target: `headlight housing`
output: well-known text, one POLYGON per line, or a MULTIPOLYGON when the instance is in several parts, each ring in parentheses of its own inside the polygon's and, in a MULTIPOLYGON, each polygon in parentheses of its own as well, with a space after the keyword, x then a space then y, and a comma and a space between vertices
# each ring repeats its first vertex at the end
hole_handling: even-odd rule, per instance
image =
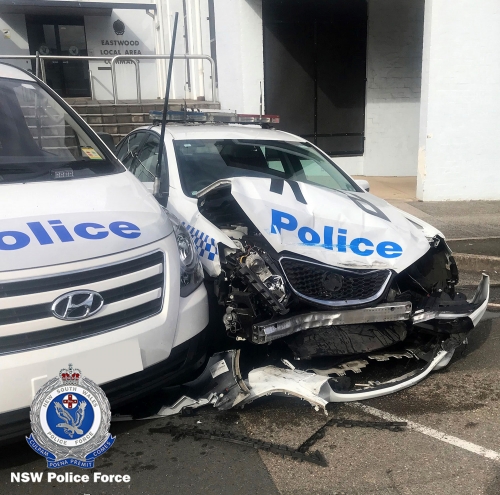
POLYGON ((166 210, 167 215, 172 223, 180 258, 180 293, 181 297, 186 297, 191 294, 194 290, 200 286, 203 280, 203 268, 197 251, 192 238, 188 231, 181 223, 177 217, 166 210))

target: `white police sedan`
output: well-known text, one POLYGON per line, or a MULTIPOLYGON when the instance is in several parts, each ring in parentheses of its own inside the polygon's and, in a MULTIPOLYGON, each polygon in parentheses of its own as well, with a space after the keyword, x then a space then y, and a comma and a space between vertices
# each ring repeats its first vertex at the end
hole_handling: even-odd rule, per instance
MULTIPOLYGON (((161 173, 168 174, 168 181, 162 180, 164 196, 168 194, 168 210, 178 217, 193 237, 204 268, 206 285, 221 311, 212 313, 211 318, 221 318, 228 336, 262 345, 279 340, 286 344, 295 359, 306 360, 334 356, 340 364, 361 356, 369 357, 376 353, 378 360, 392 357, 424 360, 424 367, 393 382, 408 386, 435 369, 443 368, 485 312, 489 295, 489 278, 484 275, 474 298, 469 301, 455 289, 458 279, 457 265, 441 232, 370 194, 344 172, 323 152, 303 138, 262 125, 222 124, 215 122, 171 122, 166 125, 164 148, 166 166, 161 173)), ((160 125, 134 130, 118 145, 117 154, 122 163, 151 190, 157 169, 160 135, 160 125)), ((375 386, 371 396, 382 395, 381 386, 375 386)), ((218 120, 208 114, 204 120, 218 120)))

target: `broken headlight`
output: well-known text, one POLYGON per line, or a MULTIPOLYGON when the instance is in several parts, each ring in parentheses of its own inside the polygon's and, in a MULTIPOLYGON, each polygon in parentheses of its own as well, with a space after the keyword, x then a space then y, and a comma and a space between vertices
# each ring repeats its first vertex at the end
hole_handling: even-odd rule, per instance
POLYGON ((187 230, 174 215, 167 211, 167 214, 172 223, 180 258, 180 293, 181 297, 186 297, 192 293, 203 282, 203 268, 191 236, 187 230))

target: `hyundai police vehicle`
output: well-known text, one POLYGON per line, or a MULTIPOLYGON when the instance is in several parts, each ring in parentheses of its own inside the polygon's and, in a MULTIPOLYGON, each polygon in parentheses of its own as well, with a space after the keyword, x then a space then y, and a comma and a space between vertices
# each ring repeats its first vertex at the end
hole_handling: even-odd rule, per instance
MULTIPOLYGON (((455 289, 459 279, 457 265, 442 233, 421 220, 401 211, 369 193, 366 181, 356 182, 343 171, 321 150, 303 138, 270 128, 279 117, 242 115, 220 112, 178 112, 168 111, 163 149, 168 163, 168 208, 191 234, 202 262, 209 294, 221 310, 210 315, 222 321, 229 336, 257 344, 284 343, 301 361, 334 356, 336 363, 346 363, 359 356, 370 357, 375 350, 378 360, 407 357, 420 361, 423 367, 393 380, 391 385, 364 385, 363 399, 412 385, 432 370, 444 367, 485 312, 489 295, 489 277, 484 275, 471 301, 455 289)), ((159 146, 161 112, 151 112, 153 124, 133 131, 117 147, 117 156, 134 175, 152 191, 159 146)))
POLYGON ((29 429, 29 407, 37 390, 71 362, 105 390, 112 406, 119 406, 164 384, 182 382, 204 363, 206 329, 208 322, 208 305, 201 264, 193 242, 185 227, 163 209, 145 187, 120 163, 103 142, 73 110, 47 86, 27 72, 6 64, 0 64, 0 439, 16 438, 29 429))

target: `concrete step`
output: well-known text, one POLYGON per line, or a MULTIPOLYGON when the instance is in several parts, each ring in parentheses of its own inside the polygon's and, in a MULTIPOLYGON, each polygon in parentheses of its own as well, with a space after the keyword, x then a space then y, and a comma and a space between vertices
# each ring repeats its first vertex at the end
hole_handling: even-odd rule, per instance
POLYGON ((90 125, 103 124, 135 123, 150 123, 149 114, 145 113, 129 113, 125 114, 116 114, 118 115, 110 114, 99 115, 95 114, 81 114, 82 118, 90 125))
MULTIPOLYGON (((68 99, 66 100, 96 132, 103 132, 111 134, 116 144, 128 134, 138 127, 153 123, 149 118, 150 110, 163 110, 163 100, 151 100, 140 103, 130 101, 124 101, 117 104, 107 101, 98 101, 79 98, 81 99, 68 99)), ((195 100, 171 100, 168 106, 169 110, 180 111, 183 107, 203 109, 220 109, 220 103, 206 102, 195 100)))

